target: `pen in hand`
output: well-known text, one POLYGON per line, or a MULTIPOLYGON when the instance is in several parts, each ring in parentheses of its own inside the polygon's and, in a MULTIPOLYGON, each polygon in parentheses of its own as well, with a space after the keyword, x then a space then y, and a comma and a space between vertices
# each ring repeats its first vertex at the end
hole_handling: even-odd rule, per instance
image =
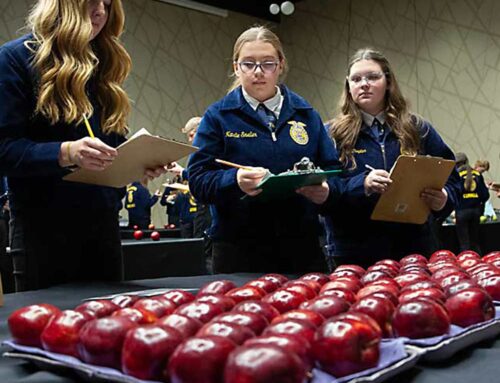
POLYGON ((367 164, 365 164, 365 167, 370 170, 372 171, 377 169, 375 169, 375 168, 367 164))

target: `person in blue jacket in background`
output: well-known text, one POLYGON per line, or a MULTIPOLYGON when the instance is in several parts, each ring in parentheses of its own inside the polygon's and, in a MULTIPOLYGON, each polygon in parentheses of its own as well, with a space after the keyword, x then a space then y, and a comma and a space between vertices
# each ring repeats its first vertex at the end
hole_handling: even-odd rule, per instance
POLYGON ((147 188, 148 180, 145 176, 140 182, 137 181, 127 186, 126 192, 125 207, 128 211, 129 223, 129 227, 133 229, 136 225, 140 229, 147 229, 149 224, 151 223, 151 209, 157 202, 161 195, 160 191, 158 189, 152 196, 147 188))
MULTIPOLYGON (((428 256, 433 249, 429 222, 421 225, 376 221, 371 220, 370 216, 380 195, 387 191, 391 184, 389 173, 399 155, 430 155, 454 160, 454 155, 430 123, 410 113, 407 102, 401 93, 393 71, 388 61, 380 52, 367 48, 358 50, 353 56, 348 67, 344 88, 339 104, 340 114, 328 124, 345 171, 343 175, 346 185, 340 198, 336 195, 326 201, 323 209, 329 212, 328 216, 333 243, 329 245, 337 264, 356 263, 366 267, 383 258, 399 259, 411 253, 421 253, 428 256)), ((421 197, 431 210, 433 215, 447 217, 458 203, 460 187, 458 173, 454 171, 442 190, 426 189, 421 191, 421 197)))
MULTIPOLYGON (((77 280, 121 280, 123 275, 118 215, 125 189, 98 186, 64 181, 62 177, 76 167, 100 172, 109 166, 117 155, 116 147, 124 141, 127 131, 126 122, 130 109, 129 99, 121 86, 130 71, 130 58, 119 38, 124 28, 124 14, 121 0, 39 0, 34 4, 29 17, 30 34, 9 42, 0 48, 0 172, 8 177, 11 214, 11 250, 21 256, 13 258, 17 291, 47 287, 59 283, 77 280), (90 138, 84 123, 87 117, 96 138, 90 138)), ((165 173, 164 166, 147 170, 146 175, 152 178, 165 173)))
POLYGON ((210 232, 213 242, 212 248, 213 272, 304 272, 310 270, 325 270, 325 264, 318 238, 319 228, 316 207, 328 198, 329 186, 326 182, 320 185, 304 187, 291 196, 284 196, 278 200, 261 201, 258 196, 260 190, 255 188, 269 170, 275 175, 292 168, 295 163, 306 156, 316 165, 326 170, 339 165, 335 149, 324 128, 319 115, 306 101, 283 85, 278 85, 280 77, 285 74, 287 63, 281 44, 277 36, 265 27, 257 26, 247 30, 238 37, 233 50, 233 67, 235 80, 226 96, 208 108, 202 120, 193 144, 200 149, 190 157, 188 169, 190 191, 197 200, 211 205, 212 221, 210 232), (246 169, 227 168, 214 160, 221 159, 244 165, 246 169))
POLYGON ((489 191, 482 175, 479 171, 472 169, 465 153, 460 152, 456 154, 456 165, 461 181, 461 197, 455 209, 456 225, 456 230, 460 251, 471 250, 481 254, 481 250, 479 242, 479 232, 480 218, 483 214, 486 201, 489 199, 489 191))

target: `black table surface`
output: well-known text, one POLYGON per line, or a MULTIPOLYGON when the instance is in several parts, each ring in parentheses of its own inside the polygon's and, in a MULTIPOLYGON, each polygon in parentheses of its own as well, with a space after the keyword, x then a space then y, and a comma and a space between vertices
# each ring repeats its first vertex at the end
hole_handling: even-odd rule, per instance
MULTIPOLYGON (((51 303, 62 309, 72 308, 79 304, 82 299, 110 294, 157 288, 197 288, 210 281, 220 279, 229 279, 240 285, 258 276, 250 274, 227 274, 190 277, 175 277, 123 282, 119 283, 85 283, 60 285, 47 289, 21 293, 9 294, 4 296, 5 304, 0 309, 0 340, 9 339, 9 335, 6 320, 10 313, 16 309, 26 305, 38 303, 51 303)), ((498 337, 461 351, 448 360, 437 364, 420 364, 386 381, 390 383, 494 383, 500 381, 500 338, 498 337)), ((68 373, 43 371, 28 362, 4 357, 0 359, 0 383, 14 382, 59 383, 81 382, 82 380, 75 375, 68 373)), ((8 351, 7 347, 1 346, 0 352, 8 351)))

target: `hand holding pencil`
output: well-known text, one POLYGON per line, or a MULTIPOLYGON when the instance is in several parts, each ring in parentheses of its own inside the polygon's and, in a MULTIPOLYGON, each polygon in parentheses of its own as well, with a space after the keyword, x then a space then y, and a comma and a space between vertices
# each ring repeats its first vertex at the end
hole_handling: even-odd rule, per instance
POLYGON ((100 171, 103 170, 109 166, 117 155, 116 149, 106 144, 99 139, 95 137, 89 122, 85 115, 83 118, 89 137, 85 137, 75 141, 66 141, 62 143, 59 156, 59 164, 64 167, 74 165, 84 169, 100 171))
POLYGON ((246 166, 235 163, 228 161, 218 159, 214 160, 218 163, 238 169, 236 177, 238 185, 242 191, 246 194, 250 196, 255 196, 259 194, 262 190, 256 188, 263 178, 268 174, 269 170, 261 167, 254 167, 246 166))

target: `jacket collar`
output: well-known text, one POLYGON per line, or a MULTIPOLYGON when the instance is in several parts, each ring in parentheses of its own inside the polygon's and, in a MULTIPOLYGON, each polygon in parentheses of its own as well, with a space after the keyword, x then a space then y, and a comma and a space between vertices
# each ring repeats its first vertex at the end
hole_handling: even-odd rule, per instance
MULTIPOLYGON (((292 92, 284 85, 280 85, 280 89, 284 99, 277 124, 277 128, 292 117, 297 110, 308 110, 312 109, 312 106, 299 96, 292 92)), ((263 124, 263 123, 256 113, 244 98, 241 87, 241 86, 232 91, 222 100, 221 111, 240 110, 247 115, 263 124)))

